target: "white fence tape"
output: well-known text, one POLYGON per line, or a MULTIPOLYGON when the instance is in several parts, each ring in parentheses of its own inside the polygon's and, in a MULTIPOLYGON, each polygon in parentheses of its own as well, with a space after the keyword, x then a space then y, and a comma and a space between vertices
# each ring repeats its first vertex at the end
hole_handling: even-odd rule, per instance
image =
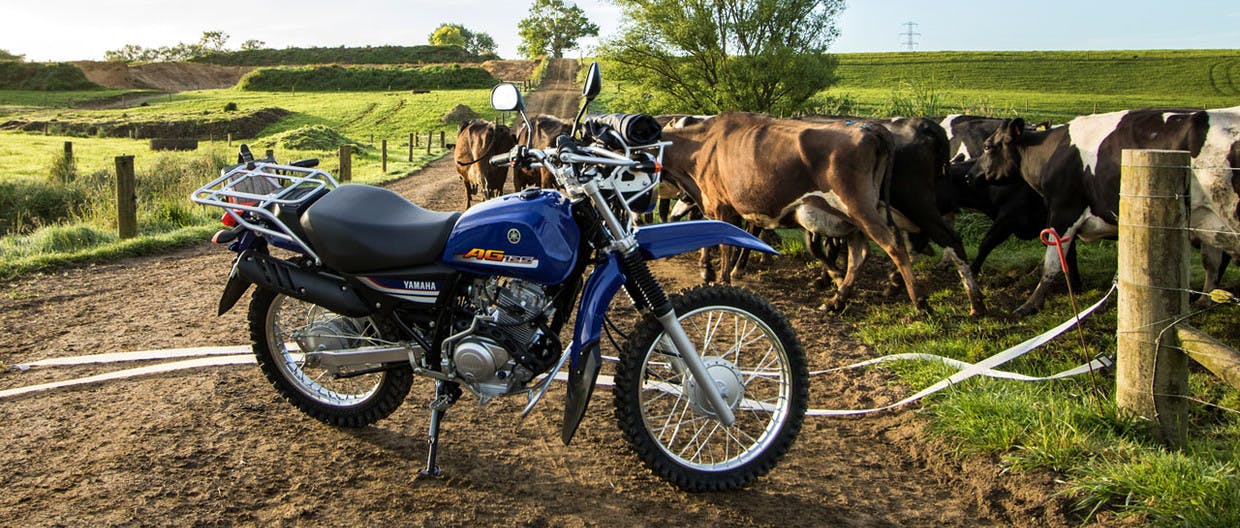
MULTIPOLYGON (((957 373, 895 403, 875 408, 854 410, 810 409, 806 416, 845 416, 867 414, 890 410, 913 402, 975 376, 980 376, 1031 382, 1061 379, 1091 372, 1112 366, 1113 360, 1101 356, 1088 363, 1048 376, 1036 377, 999 370, 994 368, 1022 356, 1062 334, 1103 305, 1116 290, 1114 284, 1103 298, 1074 317, 1046 332, 974 364, 931 354, 894 354, 835 368, 809 373, 813 376, 860 368, 888 362, 913 360, 938 362, 960 369, 957 373)), ((253 364, 255 360, 248 346, 204 347, 92 355, 50 359, 14 365, 16 369, 24 371, 34 367, 75 365, 202 356, 213 356, 125 370, 76 379, 5 390, 0 390, 0 399, 59 388, 210 366, 253 364)), ((614 380, 611 376, 599 375, 598 385, 613 386, 614 380)), ((745 401, 746 408, 761 409, 763 404, 745 401)), ((561 372, 556 375, 557 381, 567 381, 567 373, 561 372)), ((608 361, 619 361, 616 357, 604 356, 608 361)))
POLYGON ((90 384, 114 380, 210 366, 252 364, 256 362, 253 354, 243 354, 200 358, 129 369, 87 377, 5 390, 0 390, 0 399, 37 392, 45 391, 65 387, 90 384))
POLYGON ((147 360, 168 359, 205 356, 242 354, 250 352, 251 348, 248 344, 241 346, 209 347, 200 347, 180 349, 172 349, 100 354, 46 359, 27 363, 12 365, 17 370, 25 371, 35 367, 80 365, 91 364, 147 360))

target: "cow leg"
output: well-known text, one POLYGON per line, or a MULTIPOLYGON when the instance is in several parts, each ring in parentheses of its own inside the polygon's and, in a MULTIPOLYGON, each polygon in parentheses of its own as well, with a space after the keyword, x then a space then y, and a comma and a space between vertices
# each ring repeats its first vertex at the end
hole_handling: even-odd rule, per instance
MULTIPOLYGON (((1214 247, 1203 243, 1201 247, 1201 256, 1203 267, 1205 271, 1205 281, 1201 291, 1207 294, 1218 287, 1230 261, 1230 255, 1214 247)), ((1194 304, 1200 306, 1208 306, 1212 302, 1207 295, 1199 295, 1194 304)))
POLYGON ((983 237, 979 244, 977 253, 970 267, 971 272, 976 276, 980 274, 981 269, 984 262, 991 252, 999 245, 1011 236, 1012 232, 1005 222, 997 220, 992 224, 983 237))
MULTIPOLYGON (((867 257, 869 248, 866 235, 859 231, 845 237, 848 249, 848 261, 847 268, 842 281, 839 281, 837 294, 823 306, 827 309, 834 312, 842 311, 848 300, 853 294, 855 284, 859 269, 867 257)), ((824 261, 824 268, 829 268, 824 261)))
POLYGON ((1070 283, 1074 291, 1081 291, 1083 284, 1077 264, 1077 245, 1072 243, 1069 247, 1065 255, 1067 261, 1068 275, 1070 283))
POLYGON ((699 265, 702 269, 701 275, 704 283, 708 284, 716 281, 716 274, 712 264, 711 252, 714 246, 709 246, 701 249, 701 255, 699 261, 699 265))
POLYGON ((937 207, 922 207, 910 212, 905 212, 909 219, 922 228, 923 234, 936 244, 944 248, 944 259, 949 260, 955 267, 970 303, 970 315, 976 317, 984 315, 986 310, 983 296, 974 276, 974 272, 966 261, 967 257, 961 237, 952 227, 947 224, 939 213, 937 207))
POLYGON ((659 222, 668 222, 670 214, 672 202, 672 199, 668 198, 659 198, 657 204, 659 222))
MULTIPOLYGON (((850 209, 860 212, 855 217, 859 226, 871 240, 873 240, 888 254, 902 277, 909 297, 916 310, 921 311, 929 311, 929 307, 925 300, 921 298, 915 283, 910 257, 905 246, 893 230, 886 225, 884 220, 877 214, 877 210, 868 211, 861 207, 853 207, 850 203, 850 209)), ((850 251, 850 267, 851 265, 851 249, 850 251)))

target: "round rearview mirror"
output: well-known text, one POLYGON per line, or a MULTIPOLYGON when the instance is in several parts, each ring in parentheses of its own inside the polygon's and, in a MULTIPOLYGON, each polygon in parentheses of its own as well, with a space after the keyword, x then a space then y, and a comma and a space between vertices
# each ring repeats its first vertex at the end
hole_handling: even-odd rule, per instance
POLYGON ((508 83, 503 83, 494 87, 491 96, 491 103, 493 108, 500 111, 511 111, 524 109, 521 95, 518 89, 514 84, 508 83))
POLYGON ((583 96, 588 99, 593 99, 601 92, 601 76, 599 66, 597 62, 593 62, 590 67, 583 88, 583 96))

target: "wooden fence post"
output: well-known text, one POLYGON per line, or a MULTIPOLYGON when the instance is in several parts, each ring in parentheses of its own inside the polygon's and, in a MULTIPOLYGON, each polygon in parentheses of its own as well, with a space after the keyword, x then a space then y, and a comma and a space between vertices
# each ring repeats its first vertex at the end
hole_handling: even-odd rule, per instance
POLYGON ((1159 436, 1170 446, 1183 446, 1186 440, 1188 367, 1187 358, 1175 345, 1175 331, 1164 332, 1178 316, 1187 312, 1189 255, 1187 216, 1189 153, 1181 151, 1124 150, 1122 154, 1118 254, 1119 293, 1117 320, 1117 403, 1120 409, 1153 422, 1159 436))
POLYGON ((442 149, 446 148, 445 137, 445 132, 441 130, 439 133, 439 147, 442 149))
POLYGON ((339 148, 339 168, 337 176, 338 176, 340 182, 346 182, 351 181, 351 161, 352 145, 341 145, 339 148))
POLYGON ((385 139, 382 140, 381 157, 381 169, 384 174, 388 173, 387 172, 388 150, 388 141, 385 139))
POLYGON ((413 153, 415 137, 415 133, 409 133, 408 150, 408 161, 411 162, 413 161, 413 153))
POLYGON ((117 179, 116 183, 118 236, 123 239, 134 237, 137 233, 136 212, 136 191, 134 173, 134 155, 123 155, 115 158, 116 175, 117 179))
POLYGON ((70 141, 66 141, 64 144, 64 159, 67 164, 72 164, 74 158, 73 149, 73 143, 70 141))
POLYGON ((416 131, 412 134, 414 138, 414 146, 420 146, 420 135, 418 135, 416 131))
POLYGON ((231 148, 233 141, 232 133, 230 131, 227 135, 227 146, 231 148))
POLYGON ((429 155, 431 152, 432 145, 433 141, 433 132, 428 132, 428 139, 426 147, 427 154, 429 155))

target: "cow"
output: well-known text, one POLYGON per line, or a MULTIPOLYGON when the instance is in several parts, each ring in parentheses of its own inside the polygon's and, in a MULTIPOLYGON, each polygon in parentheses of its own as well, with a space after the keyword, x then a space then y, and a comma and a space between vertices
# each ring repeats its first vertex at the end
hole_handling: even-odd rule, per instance
MULTIPOLYGON (((838 311, 852 294, 858 268, 868 252, 867 236, 884 249, 895 264, 910 299, 918 310, 929 309, 915 285, 910 258, 896 231, 888 223, 889 219, 907 224, 903 216, 885 206, 880 199, 892 167, 893 137, 885 128, 860 124, 820 124, 775 119, 764 115, 745 113, 728 113, 689 126, 663 128, 664 139, 674 143, 664 151, 663 176, 695 199, 708 217, 739 224, 742 219, 759 228, 800 227, 819 235, 848 239, 849 263, 836 295, 826 306, 838 311)), ((730 249, 724 246, 721 282, 730 282, 730 249)), ((703 259, 708 281, 714 273, 703 249, 703 259)))
MULTIPOLYGON (((1042 196, 1020 177, 999 183, 969 178, 969 174, 975 165, 975 159, 982 154, 983 143, 1003 124, 1003 119, 961 115, 950 115, 940 123, 950 141, 950 151, 953 155, 947 187, 940 186, 940 204, 945 210, 970 209, 978 211, 990 218, 992 222, 979 244, 971 269, 975 275, 980 274, 984 262, 994 248, 1013 235, 1022 240, 1036 240, 1047 224, 1047 210, 1042 196)), ((1075 244, 1065 254, 1072 288, 1080 289, 1081 281, 1077 264, 1075 244)))
MULTIPOLYGON (((556 117, 548 115, 536 115, 528 121, 534 132, 531 141, 529 129, 523 121, 518 128, 516 139, 517 143, 530 146, 537 149, 544 149, 554 146, 555 139, 562 134, 567 134, 571 132, 572 124, 556 117)), ((557 187, 554 175, 547 168, 520 168, 515 170, 513 177, 515 188, 519 190, 529 187, 537 186, 548 189, 553 189, 557 187)))
MULTIPOLYGON (((1190 205, 1190 226, 1204 247, 1203 252, 1217 257, 1224 252, 1234 258, 1240 256, 1240 182, 1234 169, 1240 165, 1240 106, 1228 109, 1204 111, 1188 109, 1141 109, 1078 117, 1064 126, 1041 132, 1029 132, 1022 119, 1007 120, 983 143, 983 152, 974 168, 974 175, 992 180, 1022 178, 1044 196, 1048 209, 1048 225, 1062 234, 1085 241, 1117 235, 1121 150, 1126 149, 1163 149, 1188 151, 1193 158, 1190 205)), ((1035 312, 1042 307, 1048 289, 1059 271, 1058 255, 1050 249, 1044 262, 1042 278, 1029 300, 1017 310, 1018 315, 1035 312)), ((1213 288, 1218 282, 1218 261, 1207 263, 1207 288, 1213 288)))
MULTIPOLYGON (((944 258, 955 265, 971 304, 971 314, 977 317, 985 313, 984 299, 974 278, 975 271, 964 261, 967 257, 961 237, 955 229, 945 221, 936 198, 937 188, 947 177, 946 170, 949 163, 949 139, 937 122, 923 118, 899 118, 862 120, 854 117, 806 116, 799 119, 817 123, 872 123, 880 125, 892 133, 894 140, 893 172, 890 193, 890 204, 917 227, 911 235, 915 248, 925 248, 927 239, 944 248, 944 258)), ((810 252, 819 257, 823 256, 812 247, 810 252)))
POLYGON ((467 208, 472 205, 473 196, 481 189, 486 200, 501 195, 507 175, 507 169, 503 167, 494 167, 488 161, 490 157, 508 152, 515 144, 515 139, 509 127, 480 119, 462 122, 459 127, 454 152, 457 170, 464 184, 467 208))

